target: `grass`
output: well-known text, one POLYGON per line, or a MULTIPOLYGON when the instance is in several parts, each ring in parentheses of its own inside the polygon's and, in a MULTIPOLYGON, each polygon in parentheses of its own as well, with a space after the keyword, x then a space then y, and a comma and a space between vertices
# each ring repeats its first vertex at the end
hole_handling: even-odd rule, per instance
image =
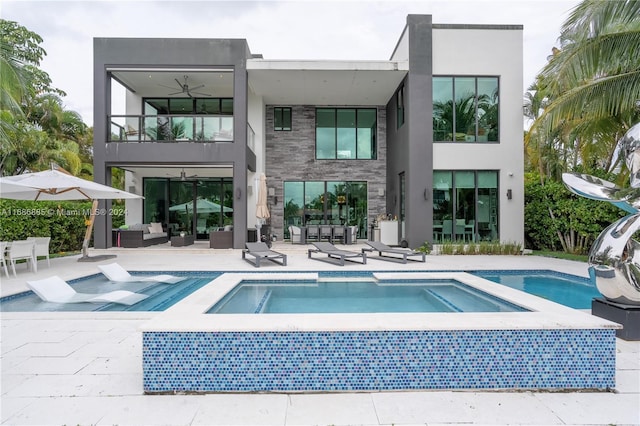
POLYGON ((533 255, 544 257, 558 258, 559 259, 570 260, 584 262, 588 262, 588 255, 584 255, 574 254, 563 252, 551 251, 533 250, 533 255))

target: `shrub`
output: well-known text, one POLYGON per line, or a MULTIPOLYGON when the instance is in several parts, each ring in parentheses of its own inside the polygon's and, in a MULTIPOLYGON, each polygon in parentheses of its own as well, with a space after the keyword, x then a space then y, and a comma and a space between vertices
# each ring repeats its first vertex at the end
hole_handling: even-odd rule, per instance
MULTIPOLYGON (((0 199, 0 240, 5 241, 23 240, 29 237, 51 236, 50 249, 51 253, 77 251, 81 249, 87 227, 85 221, 89 219, 92 201, 29 201, 0 199)), ((123 217, 113 217, 114 225, 124 220, 123 217)), ((113 209, 117 212, 125 209, 113 209)))

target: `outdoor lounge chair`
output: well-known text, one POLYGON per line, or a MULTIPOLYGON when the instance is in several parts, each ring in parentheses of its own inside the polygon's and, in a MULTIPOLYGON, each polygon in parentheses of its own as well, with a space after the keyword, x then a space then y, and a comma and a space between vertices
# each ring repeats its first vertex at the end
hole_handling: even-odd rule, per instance
POLYGON ((170 284, 174 284, 187 278, 164 274, 151 276, 134 276, 117 263, 111 263, 113 264, 102 265, 98 265, 98 267, 105 276, 111 281, 119 283, 130 282, 160 282, 170 284))
POLYGON ((362 252, 372 252, 377 251, 378 253, 377 259, 405 263, 409 260, 421 262, 426 262, 425 253, 420 252, 407 249, 398 249, 390 247, 382 242, 370 241, 366 241, 366 244, 370 246, 370 248, 362 248, 362 252), (413 257, 415 256, 420 258, 418 259, 409 259, 409 257, 413 257))
POLYGON ((360 263, 353 258, 360 258, 362 264, 366 264, 366 252, 359 253, 347 250, 337 249, 332 243, 324 242, 314 242, 315 249, 308 249, 308 258, 312 259, 312 253, 320 253, 329 255, 327 259, 321 258, 313 258, 316 260, 325 261, 331 263, 336 263, 331 260, 337 260, 342 267, 344 264, 345 260, 360 263))
POLYGON ((283 266, 287 266, 287 255, 271 250, 265 242, 255 242, 253 243, 246 243, 246 249, 242 251, 242 258, 256 267, 260 267, 260 260, 269 260, 275 263, 281 264, 283 266), (247 255, 255 257, 253 260, 247 258, 247 255))
POLYGON ((100 294, 96 294, 78 293, 66 282, 58 276, 53 276, 48 278, 34 281, 27 281, 27 287, 31 290, 44 301, 56 303, 80 303, 84 302, 95 303, 115 303, 127 305, 132 305, 146 299, 148 295, 133 292, 125 290, 118 290, 100 294))

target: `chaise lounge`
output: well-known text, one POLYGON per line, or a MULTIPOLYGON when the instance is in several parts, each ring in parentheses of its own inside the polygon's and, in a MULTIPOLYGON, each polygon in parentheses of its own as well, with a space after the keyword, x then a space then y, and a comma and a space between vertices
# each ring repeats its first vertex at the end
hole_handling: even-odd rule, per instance
POLYGON ((127 305, 133 305, 147 298, 148 295, 133 292, 125 290, 118 290, 100 294, 78 293, 66 282, 58 276, 54 276, 44 279, 32 281, 27 281, 27 287, 31 290, 44 301, 55 303, 80 303, 84 302, 95 303, 117 303, 127 305))
POLYGON ((119 283, 130 282, 160 282, 170 284, 174 284, 187 278, 164 274, 151 276, 134 276, 117 263, 113 263, 105 265, 98 265, 98 267, 103 274, 111 281, 119 283))
POLYGON ((375 259, 404 263, 406 264, 408 260, 422 262, 426 262, 425 253, 407 249, 398 249, 390 247, 382 242, 370 241, 366 241, 366 244, 370 246, 370 248, 362 248, 362 252, 372 252, 377 251, 378 255, 375 259), (409 259, 409 257, 419 257, 419 259, 409 259))
POLYGON ((347 250, 337 249, 332 243, 324 242, 314 242, 315 249, 308 249, 308 258, 323 261, 330 263, 335 264, 333 260, 337 260, 339 265, 344 266, 344 261, 349 261, 359 263, 366 264, 366 252, 359 253, 347 250), (312 253, 319 253, 326 254, 328 258, 313 258, 312 253), (357 259, 360 258, 360 261, 353 259, 357 259))
POLYGON ((283 266, 287 266, 287 255, 271 250, 265 242, 256 242, 254 243, 246 243, 246 249, 242 251, 242 259, 256 267, 260 267, 261 260, 268 260, 283 266), (246 257, 248 256, 253 256, 253 260, 246 257))

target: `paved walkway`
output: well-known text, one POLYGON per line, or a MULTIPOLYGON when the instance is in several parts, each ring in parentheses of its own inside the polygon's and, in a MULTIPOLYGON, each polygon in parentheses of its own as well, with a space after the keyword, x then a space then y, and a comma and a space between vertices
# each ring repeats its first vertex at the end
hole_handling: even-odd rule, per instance
MULTIPOLYGON (((1 313, 1 342, 0 420, 2 424, 17 425, 116 425, 319 425, 487 424, 602 424, 625 424, 640 425, 640 342, 617 341, 616 388, 610 392, 554 392, 440 391, 353 393, 287 394, 144 395, 142 388, 141 337, 138 327, 153 317, 154 313, 62 313, 1 313)), ((129 270, 175 271, 180 270, 257 270, 241 259, 240 250, 213 250, 199 243, 194 246, 177 249, 164 245, 141 249, 113 249, 106 251, 92 251, 92 255, 103 253, 117 254, 116 261, 129 270)), ((372 260, 366 265, 346 265, 347 270, 396 270, 548 269, 586 276, 585 263, 526 256, 428 256, 427 263, 397 264, 372 260)), ((17 278, 2 278, 1 296, 25 290, 25 280, 58 275, 67 280, 97 272, 96 263, 77 261, 78 256, 64 258, 52 259, 50 269, 40 260, 38 273, 27 272, 21 264, 17 278)), ((308 271, 330 270, 342 267, 307 259, 306 247, 280 243, 274 248, 290 255, 287 270, 308 271)), ((283 268, 275 265, 260 268, 266 272, 283 268)), ((359 250, 359 245, 348 249, 359 250)))

